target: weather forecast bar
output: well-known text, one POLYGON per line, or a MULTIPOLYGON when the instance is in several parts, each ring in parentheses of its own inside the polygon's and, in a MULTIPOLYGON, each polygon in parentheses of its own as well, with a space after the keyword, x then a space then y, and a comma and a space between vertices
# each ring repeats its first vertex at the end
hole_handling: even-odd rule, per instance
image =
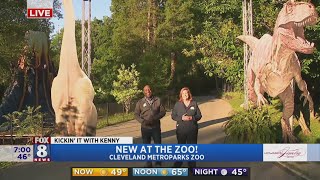
POLYGON ((71 170, 71 180, 75 180, 82 179, 80 180, 89 179, 104 179, 101 177, 106 177, 110 176, 115 177, 123 177, 130 176, 139 178, 146 177, 164 177, 169 178, 176 177, 197 176, 197 179, 203 179, 203 177, 208 177, 212 178, 214 176, 224 180, 240 180, 238 179, 246 180, 250 180, 250 168, 246 167, 217 167, 195 168, 190 169, 186 168, 165 168, 167 167, 159 168, 124 168, 120 167, 114 168, 107 167, 103 168, 99 167, 99 168, 95 167, 89 168, 91 167, 72 167, 71 170))

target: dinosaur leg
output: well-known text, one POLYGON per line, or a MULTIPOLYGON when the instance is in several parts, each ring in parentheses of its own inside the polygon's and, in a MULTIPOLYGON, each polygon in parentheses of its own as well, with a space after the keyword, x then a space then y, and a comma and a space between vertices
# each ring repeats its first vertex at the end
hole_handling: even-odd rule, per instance
POLYGON ((62 107, 60 106, 65 103, 65 99, 66 99, 64 95, 61 91, 61 84, 59 84, 59 79, 55 78, 53 81, 51 91, 51 95, 52 106, 54 110, 55 114, 55 120, 56 126, 55 131, 58 137, 59 136, 66 136, 68 135, 67 126, 67 116, 64 112, 62 107))
POLYGON ((287 126, 285 121, 282 117, 281 119, 281 123, 282 131, 282 137, 283 143, 288 143, 287 127, 287 126))
POLYGON ((76 121, 74 113, 72 110, 69 110, 66 112, 68 115, 67 114, 68 118, 66 121, 68 134, 70 136, 74 136, 76 134, 75 131, 75 123, 76 121))
POLYGON ((96 136, 96 132, 97 120, 97 111, 95 106, 92 102, 91 104, 92 105, 91 109, 92 107, 91 112, 91 118, 90 116, 91 121, 89 122, 88 122, 87 126, 87 130, 86 135, 89 136, 96 136))
POLYGON ((252 70, 252 69, 249 68, 247 71, 247 76, 246 81, 248 93, 248 99, 255 104, 256 104, 257 100, 257 96, 254 89, 255 75, 252 70))
POLYGON ((79 80, 78 79, 75 89, 75 97, 77 100, 78 104, 79 116, 77 120, 75 125, 76 133, 77 136, 95 136, 95 132, 97 123, 97 112, 95 107, 93 103, 94 91, 91 82, 88 78, 83 78, 79 80))
POLYGON ((293 115, 294 109, 294 94, 291 86, 288 86, 285 91, 278 95, 283 105, 283 113, 281 121, 282 131, 283 142, 285 143, 289 142, 292 143, 297 142, 297 138, 293 135, 292 129, 290 127, 289 118, 293 115))
MULTIPOLYGON (((308 90, 307 89, 307 85, 305 81, 300 78, 296 78, 300 81, 297 81, 297 84, 299 88, 302 92, 302 95, 300 95, 305 97, 303 104, 304 106, 306 103, 306 101, 309 101, 310 119, 313 115, 314 109, 313 101, 310 95, 308 90)), ((305 135, 309 135, 312 133, 306 124, 303 114, 302 113, 299 119, 298 118, 299 124, 302 130, 305 135)), ((301 97, 300 98, 301 100, 301 97)))
MULTIPOLYGON (((311 96, 307 88, 307 86, 306 82, 302 79, 300 66, 298 62, 299 62, 298 60, 294 62, 297 62, 295 66, 294 67, 296 68, 294 72, 295 72, 295 80, 299 89, 302 91, 302 94, 300 98, 300 100, 303 95, 305 98, 303 104, 303 106, 306 105, 307 100, 309 103, 310 118, 313 117, 314 117, 314 104, 311 96)), ((306 124, 305 120, 302 115, 299 119, 299 125, 301 126, 302 130, 305 135, 311 134, 309 127, 306 124)))
POLYGON ((300 119, 299 117, 298 121, 303 133, 305 134, 303 135, 310 135, 311 133, 311 132, 307 125, 306 124, 303 114, 300 112, 300 119))
POLYGON ((293 119, 294 117, 292 115, 289 119, 290 129, 293 130, 293 119))
POLYGON ((95 107, 92 102, 88 101, 82 101, 78 107, 79 111, 79 115, 77 121, 76 119, 75 126, 76 136, 95 136, 96 134, 97 115, 97 112, 95 107))

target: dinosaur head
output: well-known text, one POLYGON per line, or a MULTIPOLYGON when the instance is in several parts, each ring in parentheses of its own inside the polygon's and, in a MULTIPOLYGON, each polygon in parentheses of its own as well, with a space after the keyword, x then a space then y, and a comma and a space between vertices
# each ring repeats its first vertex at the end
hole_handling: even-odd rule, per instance
POLYGON ((314 49, 314 44, 306 40, 304 34, 304 27, 311 25, 315 25, 317 22, 318 14, 313 4, 306 2, 294 2, 294 0, 289 0, 283 7, 279 14, 276 22, 274 35, 278 37, 281 42, 285 47, 294 51, 302 53, 309 54, 313 53, 314 49))

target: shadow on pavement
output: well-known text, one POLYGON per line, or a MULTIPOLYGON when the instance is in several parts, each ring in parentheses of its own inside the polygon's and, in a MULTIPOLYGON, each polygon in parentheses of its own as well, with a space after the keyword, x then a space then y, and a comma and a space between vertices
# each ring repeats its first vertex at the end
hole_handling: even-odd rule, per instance
MULTIPOLYGON (((223 118, 211 120, 197 124, 199 125, 199 129, 212 125, 224 122, 228 120, 229 118, 230 117, 227 117, 223 118)), ((171 130, 164 132, 161 133, 162 138, 166 138, 168 137, 175 136, 176 134, 176 130, 174 129, 175 130, 171 130)), ((140 136, 139 138, 134 138, 133 141, 134 144, 142 144, 142 140, 140 136)))

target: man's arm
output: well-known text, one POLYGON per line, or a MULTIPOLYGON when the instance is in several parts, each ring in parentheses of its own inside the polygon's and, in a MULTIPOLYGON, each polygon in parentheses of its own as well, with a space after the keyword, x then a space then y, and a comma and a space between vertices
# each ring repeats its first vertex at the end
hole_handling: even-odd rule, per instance
POLYGON ((135 119, 141 123, 145 120, 141 118, 140 115, 141 111, 140 106, 140 101, 138 101, 136 105, 134 113, 135 115, 135 119))
POLYGON ((160 98, 159 100, 159 113, 158 113, 154 116, 154 120, 159 120, 165 116, 166 112, 165 108, 164 107, 161 102, 160 98))

